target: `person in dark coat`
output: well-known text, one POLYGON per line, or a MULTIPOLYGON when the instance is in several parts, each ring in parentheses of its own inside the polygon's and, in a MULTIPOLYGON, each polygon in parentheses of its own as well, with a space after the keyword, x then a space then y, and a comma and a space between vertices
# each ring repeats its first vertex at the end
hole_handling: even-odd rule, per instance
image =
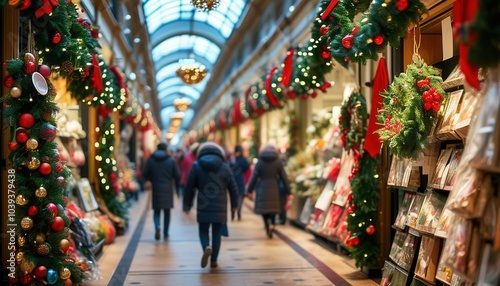
POLYGON ((167 152, 167 145, 163 142, 158 144, 157 148, 147 160, 144 169, 142 173, 144 180, 152 182, 152 199, 153 217, 156 230, 154 239, 159 240, 161 235, 160 218, 162 209, 164 214, 164 226, 163 231, 164 239, 168 239, 169 233, 170 211, 173 207, 173 191, 174 183, 176 188, 179 186, 180 172, 175 161, 167 152))
POLYGON ((244 175, 246 171, 250 169, 250 164, 248 160, 243 156, 243 150, 240 145, 236 145, 234 151, 234 157, 232 161, 231 160, 231 165, 236 184, 239 192, 238 201, 238 207, 237 212, 238 220, 241 220, 241 211, 245 194, 245 186, 244 175))
POLYGON ((275 225, 275 218, 277 214, 281 212, 279 180, 283 181, 284 190, 287 195, 291 193, 289 185, 289 181, 282 161, 278 149, 273 145, 269 144, 264 146, 259 152, 258 161, 255 166, 251 177, 247 187, 247 194, 252 195, 255 189, 254 210, 255 214, 261 214, 263 218, 267 235, 271 239, 275 225))
POLYGON ((205 268, 210 257, 211 267, 213 268, 217 267, 217 259, 219 254, 221 242, 221 231, 222 227, 227 227, 227 192, 229 192, 231 211, 235 211, 237 207, 238 192, 230 166, 225 161, 225 152, 220 146, 212 142, 205 142, 199 148, 197 154, 197 160, 192 166, 184 189, 183 208, 187 214, 192 208, 195 196, 197 197, 197 221, 199 225, 199 237, 203 251, 201 266, 205 268), (212 245, 210 245, 209 232, 210 226, 212 229, 212 245))

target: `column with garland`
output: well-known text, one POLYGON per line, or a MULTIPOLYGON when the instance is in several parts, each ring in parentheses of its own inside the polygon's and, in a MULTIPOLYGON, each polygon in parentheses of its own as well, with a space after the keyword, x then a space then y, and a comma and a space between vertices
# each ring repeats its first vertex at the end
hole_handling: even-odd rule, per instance
POLYGON ((64 206, 65 202, 64 191, 67 177, 71 175, 70 171, 61 160, 56 144, 52 142, 56 135, 56 125, 54 116, 58 109, 53 100, 56 93, 48 78, 50 74, 50 68, 45 65, 38 65, 34 54, 26 53, 22 59, 11 59, 4 64, 8 75, 4 79, 4 85, 11 90, 2 99, 5 105, 4 120, 11 130, 12 137, 9 143, 9 173, 12 179, 10 183, 15 189, 16 216, 15 220, 17 241, 16 248, 16 272, 9 276, 11 284, 34 285, 69 285, 82 283, 83 274, 68 251, 70 244, 68 237, 70 219, 66 216, 64 206))

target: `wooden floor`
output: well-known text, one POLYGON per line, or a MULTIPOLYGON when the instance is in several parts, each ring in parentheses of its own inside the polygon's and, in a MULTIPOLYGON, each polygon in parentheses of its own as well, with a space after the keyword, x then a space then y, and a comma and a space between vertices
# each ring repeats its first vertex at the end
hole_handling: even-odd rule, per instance
POLYGON ((301 285, 308 286, 319 285, 378 285, 353 266, 353 261, 347 257, 338 255, 318 244, 311 234, 289 225, 278 225, 273 239, 268 239, 265 233, 261 217, 251 213, 251 201, 245 204, 242 221, 229 222, 229 238, 224 236, 218 261, 219 267, 215 269, 200 267, 202 249, 198 239, 197 225, 194 210, 188 215, 181 213, 180 200, 176 201, 172 214, 170 230, 170 237, 167 241, 154 239, 154 227, 150 210, 149 193, 142 193, 138 202, 133 205, 130 215, 130 227, 125 235, 118 237, 114 243, 105 247, 103 253, 99 259, 100 278, 85 285, 182 285, 186 286, 207 285, 226 285, 230 286, 257 285, 301 285))

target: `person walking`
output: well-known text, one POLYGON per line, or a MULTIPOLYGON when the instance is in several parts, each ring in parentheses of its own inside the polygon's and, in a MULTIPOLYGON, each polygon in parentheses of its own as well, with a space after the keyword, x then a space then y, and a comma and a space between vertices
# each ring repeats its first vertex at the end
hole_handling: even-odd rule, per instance
POLYGON ((170 212, 173 207, 173 189, 175 183, 175 188, 179 186, 180 172, 174 159, 167 154, 167 143, 160 142, 157 146, 157 150, 153 152, 146 162, 142 174, 145 181, 149 181, 152 186, 152 200, 153 218, 156 230, 154 239, 159 240, 161 236, 160 220, 162 209, 164 214, 163 234, 166 241, 169 236, 170 212))
POLYGON ((238 201, 237 214, 238 220, 241 220, 241 213, 243 202, 245 195, 245 184, 244 175, 250 168, 250 164, 248 160, 243 156, 243 149, 241 145, 236 145, 234 149, 234 157, 231 161, 231 166, 233 171, 233 175, 239 192, 238 197, 238 201))
POLYGON ((279 180, 283 181, 284 190, 287 195, 291 193, 289 185, 289 181, 282 161, 278 150, 274 145, 269 144, 262 147, 258 156, 258 161, 255 166, 247 187, 247 195, 252 196, 255 189, 254 212, 262 215, 264 221, 266 233, 269 238, 272 238, 275 225, 275 219, 277 214, 281 212, 279 180))
POLYGON ((193 206, 195 195, 197 198, 197 219, 199 231, 199 237, 203 252, 201 263, 201 267, 206 267, 210 258, 210 267, 215 269, 218 265, 217 261, 221 244, 221 231, 227 222, 227 193, 229 193, 230 203, 232 212, 236 211, 237 205, 238 192, 230 166, 225 161, 225 152, 220 146, 212 142, 205 142, 199 148, 197 154, 197 159, 192 166, 184 189, 183 206, 184 212, 188 213, 193 206), (210 226, 212 233, 212 243, 210 244, 209 232, 210 226))
POLYGON ((179 187, 176 191, 178 196, 181 197, 183 196, 183 190, 187 180, 191 167, 195 160, 195 159, 191 154, 191 152, 185 153, 183 149, 178 149, 176 155, 177 159, 177 163, 179 167, 181 174, 179 185, 179 187))

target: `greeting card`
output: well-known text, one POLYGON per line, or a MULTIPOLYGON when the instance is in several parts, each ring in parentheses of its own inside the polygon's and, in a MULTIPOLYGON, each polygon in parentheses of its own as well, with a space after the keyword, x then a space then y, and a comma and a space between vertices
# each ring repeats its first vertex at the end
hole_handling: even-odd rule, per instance
POLYGON ((425 197, 424 194, 420 193, 416 193, 414 198, 411 204, 409 213, 408 214, 407 225, 410 227, 414 228, 416 227, 417 219, 425 197))
POLYGON ((415 228, 420 231, 433 234, 435 231, 442 211, 446 202, 446 196, 440 194, 434 191, 426 191, 425 199, 420 210, 419 215, 417 219, 417 223, 415 228))
POLYGON ((403 201, 399 209, 396 219, 394 223, 394 226, 400 229, 404 229, 406 225, 408 217, 410 207, 415 197, 415 193, 406 192, 404 196, 403 201))

